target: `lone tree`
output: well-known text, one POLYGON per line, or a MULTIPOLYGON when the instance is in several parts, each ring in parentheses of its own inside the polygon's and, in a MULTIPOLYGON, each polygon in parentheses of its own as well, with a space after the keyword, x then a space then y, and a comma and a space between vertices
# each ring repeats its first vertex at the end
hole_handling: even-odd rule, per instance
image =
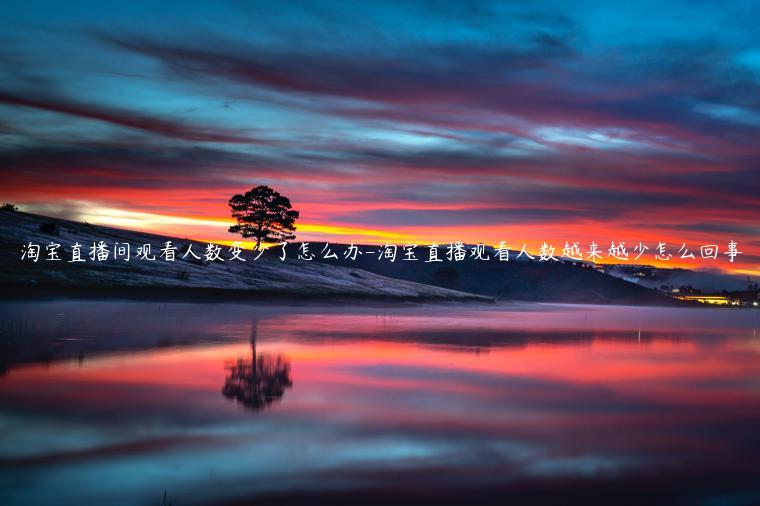
POLYGON ((229 233, 239 233, 245 238, 255 237, 257 250, 262 242, 281 242, 294 239, 295 222, 299 217, 299 212, 292 209, 290 200, 268 186, 263 185, 254 188, 244 194, 237 194, 231 197, 229 201, 232 217, 237 220, 237 224, 229 227, 229 233))

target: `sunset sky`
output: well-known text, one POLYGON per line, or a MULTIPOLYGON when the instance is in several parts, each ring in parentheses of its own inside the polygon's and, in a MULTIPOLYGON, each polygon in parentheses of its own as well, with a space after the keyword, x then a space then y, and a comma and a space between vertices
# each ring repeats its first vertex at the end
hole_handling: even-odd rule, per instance
POLYGON ((230 240, 228 197, 264 183, 287 195, 299 211, 298 240, 417 243, 461 241, 537 246, 545 240, 560 248, 565 241, 596 242, 606 249, 611 240, 654 247, 663 240, 674 255, 684 241, 698 254, 699 244, 738 242, 742 254, 733 265, 724 260, 687 264, 760 276, 760 5, 756 2, 632 2, 628 8, 617 2, 332 2, 24 2, 4 0, 0 12, 0 200, 17 204, 22 210, 206 240, 230 240))

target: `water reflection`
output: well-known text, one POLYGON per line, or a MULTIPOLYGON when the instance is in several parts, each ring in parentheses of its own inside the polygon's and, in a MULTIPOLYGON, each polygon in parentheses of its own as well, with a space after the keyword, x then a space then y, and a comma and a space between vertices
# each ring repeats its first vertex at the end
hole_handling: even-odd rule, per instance
POLYGON ((760 341, 753 332, 760 312, 649 308, 538 306, 471 307, 409 306, 391 308, 291 307, 164 305, 66 302, 0 306, 0 321, 28 320, 29 325, 14 325, 14 352, 7 375, 0 377, 0 501, 1 505, 72 504, 161 504, 164 489, 173 504, 347 504, 390 503, 477 504, 623 504, 760 504, 760 458, 760 341))
POLYGON ((251 360, 246 362, 243 357, 239 357, 236 363, 228 366, 228 372, 221 394, 230 399, 235 399, 247 407, 257 410, 262 409, 274 401, 282 398, 286 388, 292 387, 290 360, 279 354, 263 353, 257 355, 256 347, 257 329, 257 320, 254 319, 251 334, 251 360))

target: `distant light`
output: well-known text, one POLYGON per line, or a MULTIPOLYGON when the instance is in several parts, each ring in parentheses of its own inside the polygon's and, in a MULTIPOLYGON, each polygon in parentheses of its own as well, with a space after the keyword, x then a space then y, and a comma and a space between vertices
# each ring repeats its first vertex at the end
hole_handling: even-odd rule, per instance
POLYGON ((760 304, 756 301, 754 301, 753 304, 754 306, 758 306, 760 304))

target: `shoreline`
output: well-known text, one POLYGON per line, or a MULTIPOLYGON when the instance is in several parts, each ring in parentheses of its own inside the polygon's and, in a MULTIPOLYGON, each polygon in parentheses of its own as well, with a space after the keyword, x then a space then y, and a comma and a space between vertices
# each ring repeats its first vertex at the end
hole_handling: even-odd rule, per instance
MULTIPOLYGON (((589 302, 558 299, 550 300, 534 300, 499 298, 461 292, 455 297, 427 294, 410 296, 402 295, 359 293, 341 293, 319 292, 307 293, 284 290, 251 290, 229 289, 207 287, 135 286, 40 284, 24 284, 0 283, 0 301, 25 301, 66 299, 81 300, 116 300, 188 303, 233 303, 237 302, 275 304, 291 302, 313 305, 328 304, 415 303, 424 304, 435 304, 448 303, 467 304, 478 303, 491 305, 501 303, 588 305, 589 302)), ((607 302, 594 301, 592 305, 612 306, 678 308, 713 307, 713 305, 671 300, 661 304, 644 302, 628 303, 611 300, 607 302)))
POLYGON ((133 300, 171 302, 220 303, 241 302, 265 302, 280 303, 290 301, 297 302, 322 303, 392 302, 443 303, 495 303, 499 299, 475 294, 462 294, 456 297, 451 297, 425 294, 416 296, 360 293, 301 293, 284 290, 246 290, 199 287, 175 287, 159 286, 155 287, 135 286, 85 286, 44 284, 34 285, 0 284, 0 300, 6 301, 17 300, 41 300, 66 298, 84 300, 133 300))

